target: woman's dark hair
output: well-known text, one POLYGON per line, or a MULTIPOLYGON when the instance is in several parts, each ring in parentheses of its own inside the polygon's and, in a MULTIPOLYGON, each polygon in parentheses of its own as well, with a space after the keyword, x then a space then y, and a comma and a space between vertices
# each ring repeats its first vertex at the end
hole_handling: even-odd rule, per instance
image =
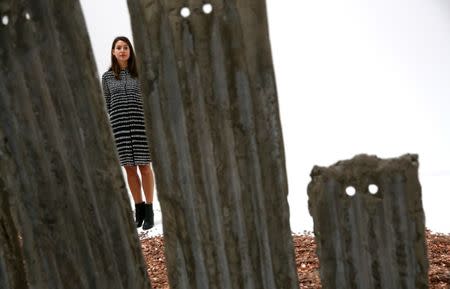
MULTIPOLYGON (((116 43, 121 40, 121 41, 125 42, 129 46, 130 52, 130 56, 128 60, 127 68, 132 77, 134 78, 138 77, 138 74, 136 61, 133 47, 130 41, 127 37, 123 36, 117 36, 113 41, 111 51, 115 48, 116 43)), ((111 53, 111 65, 109 69, 110 70, 114 73, 116 79, 120 79, 119 75, 121 69, 119 64, 115 56, 111 53)))

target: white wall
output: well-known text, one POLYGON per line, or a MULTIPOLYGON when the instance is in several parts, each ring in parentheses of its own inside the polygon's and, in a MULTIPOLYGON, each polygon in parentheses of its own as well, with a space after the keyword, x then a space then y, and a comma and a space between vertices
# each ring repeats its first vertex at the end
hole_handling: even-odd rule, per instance
POLYGON ((96 60, 97 69, 100 76, 109 68, 111 59, 110 57, 112 41, 118 36, 126 36, 133 42, 131 27, 128 11, 127 0, 81 0, 80 2, 82 7, 92 46, 96 60))
MULTIPOLYGON (((309 173, 314 164, 327 166, 341 159, 346 159, 360 153, 376 154, 381 157, 395 157, 409 152, 420 154, 420 173, 423 190, 423 200, 429 229, 450 233, 450 223, 444 221, 450 217, 448 211, 450 175, 450 64, 450 3, 444 0, 359 0, 285 1, 267 0, 272 48, 276 75, 287 162, 291 211, 291 226, 294 231, 312 230, 312 222, 307 210, 306 187, 310 179, 309 173)), ((108 67, 111 41, 119 34, 132 37, 125 0, 82 0, 88 27, 100 75, 108 67)))
POLYGON ((276 73, 287 160, 291 207, 295 204, 296 209, 291 211, 293 224, 299 224, 298 230, 312 226, 304 197, 311 167, 315 164, 328 166, 340 159, 347 159, 358 153, 376 154, 381 157, 393 157, 410 152, 419 154, 423 199, 429 228, 450 233, 447 208, 450 190, 442 185, 450 183, 450 6, 446 0, 392 0, 294 1, 288 5, 272 0, 267 0, 272 48, 276 73))

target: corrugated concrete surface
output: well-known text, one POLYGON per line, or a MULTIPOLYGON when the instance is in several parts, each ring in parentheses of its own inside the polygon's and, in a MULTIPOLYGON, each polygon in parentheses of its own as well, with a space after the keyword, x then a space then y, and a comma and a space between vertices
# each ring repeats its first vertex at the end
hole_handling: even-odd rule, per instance
POLYGON ((388 289, 417 289, 428 288, 428 263, 426 253, 424 215, 421 198, 421 188, 418 178, 418 155, 407 155, 391 159, 380 159, 374 156, 360 155, 350 160, 341 161, 329 167, 314 167, 311 173, 311 181, 308 187, 309 209, 314 221, 314 231, 318 247, 322 285, 324 289, 373 289, 377 288, 388 289))
POLYGON ((112 289, 149 288, 149 283, 135 228, 132 219, 128 198, 115 151, 87 33, 80 6, 78 1, 0 0, 0 226, 0 289, 50 289, 73 288, 112 289))
POLYGON ((191 0, 128 0, 137 54, 143 61, 140 72, 143 87, 146 116, 151 128, 155 172, 162 213, 169 279, 172 289, 190 288, 245 289, 281 289, 298 288, 290 227, 284 152, 275 82, 268 33, 265 0, 215 0, 211 1, 191 0), (213 11, 204 13, 204 5, 208 1, 213 11), (179 15, 182 10, 188 12, 186 17, 179 15))

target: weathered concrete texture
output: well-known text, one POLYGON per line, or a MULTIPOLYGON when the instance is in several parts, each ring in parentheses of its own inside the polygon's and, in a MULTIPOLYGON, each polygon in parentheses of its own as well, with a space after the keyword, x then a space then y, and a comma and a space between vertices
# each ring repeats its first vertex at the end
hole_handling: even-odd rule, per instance
POLYGON ((353 288, 366 289, 378 288, 389 289, 417 289, 428 288, 428 264, 426 252, 424 216, 421 199, 421 188, 418 179, 418 155, 405 155, 399 158, 382 160, 374 156, 360 155, 350 160, 341 161, 330 167, 314 167, 311 173, 312 180, 308 186, 309 208, 314 220, 314 231, 318 247, 322 285, 324 289, 349 289, 353 288), (350 185, 356 189, 356 194, 350 197, 345 191, 350 185), (377 193, 369 192, 369 185, 376 185, 378 189, 377 193))
POLYGON ((184 1, 178 0, 142 1, 128 0, 137 53, 143 63, 140 69, 146 113, 151 129, 155 172, 162 211, 169 279, 172 289, 191 288, 249 289, 298 288, 290 227, 284 152, 267 25, 265 0, 240 0, 210 1, 213 9, 211 14, 202 13, 202 0, 184 1), (180 16, 181 7, 189 7, 191 14, 186 19, 180 16))
POLYGON ((0 0, 0 17, 7 25, 0 23, 0 255, 0 289, 32 288, 36 289, 69 288, 119 288, 149 288, 145 266, 132 218, 128 198, 116 155, 87 33, 80 6, 78 1, 14 1, 0 0))

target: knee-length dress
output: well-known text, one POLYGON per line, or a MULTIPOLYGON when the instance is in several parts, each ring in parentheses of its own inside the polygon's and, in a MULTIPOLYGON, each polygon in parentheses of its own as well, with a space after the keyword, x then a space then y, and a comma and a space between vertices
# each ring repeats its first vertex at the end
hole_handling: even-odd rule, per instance
POLYGON ((151 163, 148 141, 146 134, 142 99, 139 82, 138 78, 133 78, 127 69, 120 71, 120 78, 118 81, 111 70, 104 73, 102 77, 102 83, 109 119, 112 129, 121 166, 128 166, 145 165, 151 163))

